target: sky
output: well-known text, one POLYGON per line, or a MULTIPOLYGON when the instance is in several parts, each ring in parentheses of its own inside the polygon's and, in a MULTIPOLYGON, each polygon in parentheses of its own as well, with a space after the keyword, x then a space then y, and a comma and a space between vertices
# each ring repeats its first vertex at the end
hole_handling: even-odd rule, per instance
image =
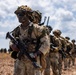
MULTIPOLYGON (((50 17, 49 22, 48 26, 49 25, 52 26, 53 30, 57 29, 61 30, 62 34, 62 36, 67 37, 65 36, 69 36, 71 40, 74 39, 76 40, 76 0, 0 0, 0 49, 3 48, 7 48, 8 50, 9 46, 9 39, 4 38, 6 37, 6 33, 11 31, 20 24, 18 21, 18 20, 15 14, 14 15, 14 11, 18 8, 17 7, 22 5, 26 5, 30 7, 34 10, 39 10, 42 14, 42 23, 45 16, 49 17, 48 16, 50 17)), ((46 21, 45 24, 46 26, 46 21)))

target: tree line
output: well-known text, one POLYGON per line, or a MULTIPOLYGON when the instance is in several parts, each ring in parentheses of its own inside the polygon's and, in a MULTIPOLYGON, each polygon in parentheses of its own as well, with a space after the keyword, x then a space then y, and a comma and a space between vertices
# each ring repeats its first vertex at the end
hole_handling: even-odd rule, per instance
POLYGON ((0 53, 8 53, 6 52, 10 51, 5 48, 1 48, 0 51, 0 53))

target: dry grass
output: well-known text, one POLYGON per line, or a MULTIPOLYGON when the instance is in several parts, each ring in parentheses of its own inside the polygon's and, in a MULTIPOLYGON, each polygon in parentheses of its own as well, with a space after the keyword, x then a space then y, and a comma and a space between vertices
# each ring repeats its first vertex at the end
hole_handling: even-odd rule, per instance
POLYGON ((11 54, 5 53, 0 53, 0 59, 4 59, 9 58, 9 55, 11 54))
MULTIPOLYGON (((0 75, 13 75, 14 65, 14 61, 10 56, 10 54, 6 53, 0 53, 0 75)), ((65 71, 63 69, 63 71, 62 75, 76 75, 76 66, 72 67, 65 71)), ((52 75, 52 71, 51 74, 52 75)))
POLYGON ((0 75, 13 75, 13 69, 14 61, 10 56, 10 54, 6 53, 0 53, 0 75))

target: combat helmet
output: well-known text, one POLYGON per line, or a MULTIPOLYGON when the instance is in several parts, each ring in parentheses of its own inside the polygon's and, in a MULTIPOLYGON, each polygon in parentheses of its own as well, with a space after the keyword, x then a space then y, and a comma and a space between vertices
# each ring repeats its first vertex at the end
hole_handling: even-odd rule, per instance
POLYGON ((75 39, 71 40, 71 41, 75 43, 75 39))
POLYGON ((61 35, 61 31, 57 29, 58 30, 54 30, 53 33, 54 34, 61 35))
POLYGON ((19 16, 22 16, 22 18, 25 14, 31 21, 32 19, 32 9, 26 5, 22 5, 21 7, 20 5, 14 13, 19 16))
POLYGON ((70 40, 70 37, 66 37, 68 36, 64 37, 68 40, 70 40))
POLYGON ((39 24, 41 22, 42 14, 39 10, 34 11, 32 12, 33 20, 34 22, 37 18, 39 24))
POLYGON ((49 28, 47 29, 48 33, 52 33, 51 32, 53 29, 50 25, 45 27, 49 28))

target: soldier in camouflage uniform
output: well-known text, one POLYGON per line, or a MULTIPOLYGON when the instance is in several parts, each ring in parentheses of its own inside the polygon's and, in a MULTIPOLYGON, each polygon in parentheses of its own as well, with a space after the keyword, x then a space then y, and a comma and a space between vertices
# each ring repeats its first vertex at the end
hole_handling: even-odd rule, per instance
POLYGON ((39 24, 41 22, 42 14, 38 9, 37 11, 33 11, 32 15, 33 17, 33 23, 39 24))
POLYGON ((59 67, 60 75, 61 75, 62 71, 62 63, 63 59, 67 56, 65 56, 66 46, 66 42, 64 37, 62 36, 61 35, 62 32, 59 30, 57 30, 59 37, 58 37, 61 42, 61 49, 59 53, 59 67), (62 50, 63 54, 61 52, 62 50))
MULTIPOLYGON (((59 36, 62 46, 61 44, 61 49, 63 53, 64 54, 60 54, 60 60, 61 68, 60 66, 61 72, 62 74, 62 63, 62 61, 63 63, 66 58, 66 47, 67 49, 66 44, 66 39, 62 36, 61 35, 61 31, 59 29, 60 34, 60 38, 59 36)), ((66 68, 65 65, 63 67, 66 68)))
MULTIPOLYGON (((37 24, 32 23, 31 21, 33 21, 33 19, 31 15, 32 9, 27 6, 20 6, 15 12, 16 16, 17 14, 18 19, 21 24, 22 25, 20 25, 16 28, 14 30, 12 33, 12 34, 14 37, 19 39, 24 42, 24 43, 27 47, 27 50, 30 55, 32 58, 36 58, 38 64, 41 65, 41 68, 35 68, 32 64, 32 63, 26 56, 26 55, 21 56, 21 60, 20 61, 17 57, 16 59, 14 67, 14 75, 41 75, 42 68, 44 70, 46 66, 45 55, 49 50, 50 48, 50 41, 49 37, 46 32, 46 28, 44 26, 40 26, 37 24), (31 56, 32 53, 34 57, 31 56)), ((14 50, 19 51, 19 49, 13 44, 11 44, 10 47, 14 50)))
POLYGON ((73 57, 72 62, 72 66, 76 65, 75 64, 75 39, 74 39, 70 41, 72 42, 72 48, 71 53, 73 57))
MULTIPOLYGON (((37 11, 33 11, 32 15, 34 20, 33 21, 34 24, 39 24, 39 26, 41 26, 41 23, 40 22, 41 22, 41 18, 42 18, 42 13, 38 10, 37 11)), ((48 27, 44 26, 48 35, 49 35, 49 29, 52 29, 49 27, 49 29, 48 29, 48 27)), ((42 75, 44 75, 44 70, 42 70, 42 75)), ((45 58, 46 58, 46 55, 45 58)), ((47 54, 46 54, 47 55, 47 54)), ((47 61, 47 60, 46 60, 47 61)), ((46 63, 47 63, 47 62, 46 63)))
POLYGON ((70 60, 72 60, 72 57, 69 55, 71 51, 72 47, 72 45, 70 41, 69 42, 70 38, 69 37, 65 37, 66 41, 66 58, 64 60, 64 70, 65 70, 69 69, 70 65, 70 60), (68 55, 68 53, 69 53, 69 54, 68 55))
MULTIPOLYGON (((50 75, 50 67, 51 65, 49 59, 50 59, 49 55, 49 51, 46 55, 46 59, 47 63, 46 61, 46 67, 44 73, 44 75, 50 75)), ((50 26, 48 26, 48 33, 50 36, 51 37, 53 36, 50 34, 52 30, 52 27, 50 26)))
MULTIPOLYGON (((39 10, 36 11, 33 11, 33 14, 32 14, 34 17, 33 23, 39 24, 41 27, 42 23, 39 22, 41 22, 42 14, 42 12, 41 14, 39 10)), ((42 73, 42 75, 46 74, 44 75, 50 75, 50 69, 47 69, 50 67, 50 63, 48 62, 50 62, 48 58, 49 56, 49 52, 48 52, 45 57, 46 59, 46 68, 42 73)), ((52 27, 50 26, 44 26, 46 29, 47 34, 50 35, 51 31, 52 31, 52 27)))
POLYGON ((53 32, 54 35, 50 35, 50 49, 49 56, 46 58, 48 59, 47 62, 47 68, 45 70, 45 75, 50 75, 50 66, 51 66, 53 73, 53 75, 62 75, 60 74, 59 63, 59 51, 61 48, 61 41, 59 39, 58 31, 56 30, 54 31, 53 32), (49 63, 48 61, 49 59, 49 63))

